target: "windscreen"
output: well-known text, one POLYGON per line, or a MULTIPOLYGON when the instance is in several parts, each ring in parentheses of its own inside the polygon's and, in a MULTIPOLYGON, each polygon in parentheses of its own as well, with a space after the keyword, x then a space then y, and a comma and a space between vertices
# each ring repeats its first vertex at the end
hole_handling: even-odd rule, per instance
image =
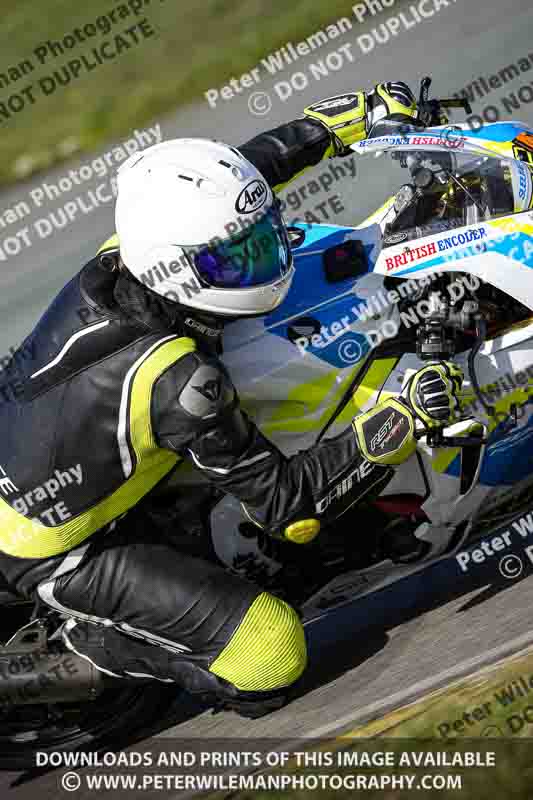
MULTIPOLYGON (((384 244, 395 244, 395 234, 404 233, 403 239, 425 236, 440 231, 472 224, 518 211, 529 206, 532 182, 529 167, 521 162, 489 156, 440 150, 399 150, 387 151, 362 160, 371 163, 380 185, 387 184, 388 198, 394 198, 382 222, 384 244)), ((357 178, 363 178, 360 171, 357 178)))

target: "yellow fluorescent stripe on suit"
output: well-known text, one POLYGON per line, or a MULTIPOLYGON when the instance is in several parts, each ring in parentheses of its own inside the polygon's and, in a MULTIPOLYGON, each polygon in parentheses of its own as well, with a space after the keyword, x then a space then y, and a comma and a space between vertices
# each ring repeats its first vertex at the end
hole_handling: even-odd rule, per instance
POLYGON ((160 347, 140 365, 132 382, 129 414, 130 436, 137 463, 131 476, 114 492, 92 508, 56 527, 48 527, 17 512, 6 502, 0 498, 0 550, 10 555, 29 558, 45 558, 65 552, 79 544, 102 527, 132 507, 175 466, 180 457, 156 446, 152 430, 150 415, 151 395, 155 382, 166 369, 182 357, 196 349, 193 339, 182 337, 169 341, 160 347))
POLYGON ((97 253, 99 255, 108 250, 115 249, 119 247, 119 236, 115 233, 107 240, 102 244, 97 253))
POLYGON ((306 643, 303 628, 295 611, 286 602, 265 592, 256 598, 233 635, 229 643, 222 651, 210 667, 210 671, 233 684, 242 691, 266 691, 288 686, 295 682, 303 672, 307 663, 306 643))

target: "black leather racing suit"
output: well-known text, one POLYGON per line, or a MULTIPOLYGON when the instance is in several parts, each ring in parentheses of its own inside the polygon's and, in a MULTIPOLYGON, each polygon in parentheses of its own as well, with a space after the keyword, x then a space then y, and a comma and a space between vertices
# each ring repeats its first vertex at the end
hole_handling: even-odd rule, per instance
MULTIPOLYGON (((94 525, 92 510, 101 508, 111 493, 120 492, 126 473, 133 474, 141 465, 140 446, 134 446, 136 419, 124 422, 124 409, 132 400, 135 369, 155 361, 171 339, 195 338, 197 348, 165 363, 153 381, 146 410, 155 440, 147 451, 161 471, 145 486, 146 493, 177 466, 170 453, 191 464, 206 477, 210 486, 239 498, 249 518, 268 534, 279 535, 294 521, 317 517, 326 526, 370 490, 388 480, 391 470, 363 460, 351 428, 287 459, 242 411, 230 377, 218 358, 220 323, 161 299, 126 274, 109 269, 110 260, 94 259, 63 289, 22 346, 34 354, 30 362, 15 355, 0 384, 0 511, 0 571, 13 589, 30 597, 39 583, 40 599, 62 612, 95 623, 106 619, 105 637, 98 638, 98 664, 118 673, 129 670, 180 681, 191 688, 204 688, 215 680, 206 671, 214 656, 223 649, 261 589, 212 565, 176 551, 149 526, 154 517, 145 514, 151 495, 137 503, 121 501, 112 513, 93 515, 107 524, 82 532, 83 523, 94 525), (42 523, 52 536, 66 519, 69 526, 66 534, 31 546, 6 530, 9 508, 42 523), (46 487, 56 489, 63 505, 55 506, 46 487)), ((275 189, 304 169, 320 162, 330 143, 330 135, 319 123, 299 119, 256 137, 239 148, 275 189)), ((178 488, 174 507, 201 512, 207 496, 200 491, 193 497, 178 488)))

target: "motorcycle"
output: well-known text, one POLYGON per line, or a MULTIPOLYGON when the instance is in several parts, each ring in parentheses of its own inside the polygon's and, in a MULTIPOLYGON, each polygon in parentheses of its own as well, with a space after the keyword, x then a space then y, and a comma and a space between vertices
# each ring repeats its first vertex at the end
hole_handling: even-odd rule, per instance
MULTIPOLYGON (((430 362, 450 358, 465 371, 460 414, 448 428, 419 437, 416 451, 374 496, 357 503, 357 527, 371 533, 354 538, 355 510, 349 510, 312 543, 304 546, 270 540, 247 522, 234 498, 224 496, 212 511, 205 535, 205 556, 283 597, 300 610, 305 625, 455 553, 516 517, 533 500, 533 463, 530 453, 533 431, 533 287, 528 279, 533 262, 533 130, 518 122, 494 123, 474 131, 465 123, 450 124, 445 117, 451 107, 471 111, 466 100, 437 100, 428 98, 429 77, 421 82, 418 125, 383 120, 376 123, 367 138, 351 146, 357 161, 357 186, 384 188, 386 201, 355 228, 296 221, 288 227, 297 270, 290 292, 281 306, 265 317, 236 321, 226 328, 223 358, 236 385, 243 407, 270 439, 288 455, 342 431, 355 415, 387 397, 399 395, 414 371, 430 362), (390 541, 412 540, 413 536, 428 546, 431 557, 415 563, 390 550, 390 541)), ((36 609, 4 592, 0 599, 13 633, 0 652, 0 767, 33 767, 35 750, 114 746, 168 704, 162 685, 148 679, 125 681, 104 674, 61 645, 61 615, 36 609)), ((357 478, 355 474, 333 489, 333 497, 349 493, 357 478)))

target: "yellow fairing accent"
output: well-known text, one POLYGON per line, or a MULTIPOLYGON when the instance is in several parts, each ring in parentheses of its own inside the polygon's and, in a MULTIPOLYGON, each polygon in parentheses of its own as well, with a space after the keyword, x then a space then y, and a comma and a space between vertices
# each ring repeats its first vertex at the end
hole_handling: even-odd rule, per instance
POLYGON ((97 255, 98 255, 107 250, 119 248, 119 239, 117 234, 115 233, 107 240, 102 245, 98 250, 97 255))
POLYGON ((182 337, 169 341, 159 348, 141 364, 132 382, 130 405, 130 437, 137 461, 133 474, 114 492, 94 507, 56 527, 48 527, 13 510, 8 503, 0 498, 0 550, 10 555, 28 558, 44 558, 60 554, 75 547, 102 527, 131 508, 177 464, 179 457, 156 446, 151 426, 150 413, 151 393, 157 378, 170 366, 182 357, 196 349, 193 339, 182 337))
POLYGON ((521 232, 529 235, 533 235, 533 225, 525 221, 524 219, 518 220, 512 217, 507 217, 495 220, 489 220, 487 224, 492 228, 496 229, 501 234, 510 234, 516 232, 521 232))
POLYGON ((320 521, 316 519, 309 519, 296 522, 287 527, 284 532, 285 538, 294 543, 301 544, 305 544, 311 541, 317 536, 320 531, 320 521))
MULTIPOLYGON (((501 398, 489 400, 494 409, 496 414, 511 414, 511 407, 514 403, 518 408, 528 403, 530 395, 530 390, 533 390, 533 386, 529 386, 513 391, 501 398)), ((432 461, 432 468, 435 472, 440 473, 445 472, 456 457, 460 452, 460 448, 440 448, 436 453, 432 461)), ((462 414, 468 414, 468 406, 471 401, 476 399, 474 394, 462 397, 460 402, 462 414)), ((486 421, 487 433, 490 433, 503 421, 501 416, 496 419, 488 417, 486 421)), ((469 435, 471 428, 470 429, 458 435, 469 435)), ((485 391, 486 387, 482 385, 481 390, 485 391)), ((473 426, 479 424, 474 421, 473 426)))
POLYGON ((233 684, 242 691, 266 691, 290 685, 300 677, 307 664, 307 655, 304 631, 296 612, 287 603, 265 592, 256 598, 233 635, 229 643, 222 651, 210 667, 211 672, 233 684))

